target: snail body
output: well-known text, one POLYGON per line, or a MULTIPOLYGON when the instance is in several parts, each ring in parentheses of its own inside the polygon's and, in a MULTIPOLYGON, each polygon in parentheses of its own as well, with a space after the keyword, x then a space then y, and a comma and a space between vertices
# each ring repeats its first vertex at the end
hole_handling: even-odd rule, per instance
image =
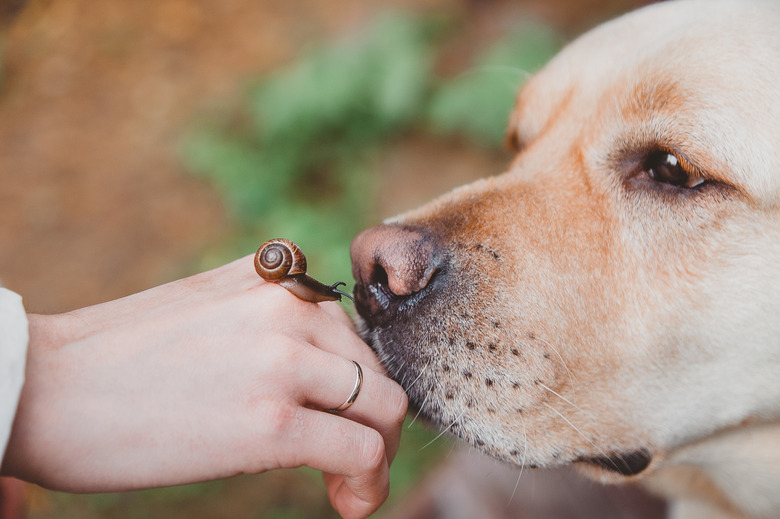
POLYGON ((337 288, 345 283, 340 282, 333 285, 325 285, 306 274, 307 265, 305 256, 296 244, 288 240, 279 238, 266 241, 257 251, 254 262, 256 271, 264 280, 280 285, 302 300, 317 303, 327 301, 340 301, 343 295, 351 299, 351 297, 337 288))

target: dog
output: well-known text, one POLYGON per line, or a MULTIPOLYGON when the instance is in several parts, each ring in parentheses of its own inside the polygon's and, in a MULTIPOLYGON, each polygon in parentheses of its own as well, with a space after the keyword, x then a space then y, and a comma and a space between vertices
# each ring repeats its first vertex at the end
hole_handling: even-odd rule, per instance
POLYGON ((673 518, 780 518, 780 134, 780 3, 773 0, 679 0, 647 6, 600 26, 571 43, 522 87, 509 120, 508 143, 517 152, 506 173, 473 183, 361 233, 351 245, 359 330, 423 417, 489 455, 520 467, 576 466, 603 483, 639 481, 669 499, 673 518))

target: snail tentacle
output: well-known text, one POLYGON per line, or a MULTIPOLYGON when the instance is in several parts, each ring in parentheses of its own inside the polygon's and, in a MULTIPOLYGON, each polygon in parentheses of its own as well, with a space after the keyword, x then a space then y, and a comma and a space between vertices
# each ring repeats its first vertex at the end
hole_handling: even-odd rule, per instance
POLYGON ((346 297, 352 301, 354 303, 355 301, 353 297, 349 294, 339 289, 338 287, 342 286, 346 286, 346 282, 337 282, 329 286, 329 289, 335 293, 339 294, 342 296, 346 297))

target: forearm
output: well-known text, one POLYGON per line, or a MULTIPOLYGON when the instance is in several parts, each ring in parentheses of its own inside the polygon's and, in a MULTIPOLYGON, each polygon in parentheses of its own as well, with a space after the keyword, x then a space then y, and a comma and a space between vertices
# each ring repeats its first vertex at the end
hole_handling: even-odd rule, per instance
MULTIPOLYGON (((222 417, 237 415, 224 400, 211 400, 208 388, 215 381, 209 380, 211 363, 187 366, 189 376, 200 367, 201 393, 196 393, 190 385, 177 384, 174 379, 182 376, 175 363, 192 364, 180 347, 175 352, 166 344, 165 329, 151 318, 142 323, 131 322, 108 328, 82 319, 85 311, 94 314, 97 309, 86 309, 75 313, 56 316, 30 316, 30 342, 26 379, 3 466, 4 473, 54 489, 75 492, 117 491, 193 482, 232 475, 229 469, 223 472, 208 465, 226 447, 226 443, 208 442, 195 448, 204 437, 224 439, 226 435, 214 430, 222 417)), ((198 348, 194 345, 191 352, 196 356, 198 348)))

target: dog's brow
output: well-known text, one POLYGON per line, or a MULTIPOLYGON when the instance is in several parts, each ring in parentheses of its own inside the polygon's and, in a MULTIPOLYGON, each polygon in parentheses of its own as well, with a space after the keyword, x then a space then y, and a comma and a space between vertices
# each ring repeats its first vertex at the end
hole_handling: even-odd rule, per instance
POLYGON ((729 151, 729 143, 737 140, 729 137, 730 128, 715 125, 713 121, 701 115, 705 107, 691 105, 693 99, 699 99, 677 80, 660 81, 652 76, 638 81, 629 95, 624 97, 620 104, 621 116, 628 124, 623 142, 623 152, 641 153, 660 149, 670 151, 684 161, 695 174, 704 178, 727 186, 749 199, 754 198, 739 180, 745 173, 740 173, 739 164, 731 164, 729 158, 739 153, 729 151))
POLYGON ((679 81, 672 79, 660 80, 654 76, 650 76, 638 81, 624 104, 624 110, 627 115, 634 114, 642 116, 648 113, 656 113, 662 111, 668 113, 674 113, 682 107, 686 98, 685 92, 679 81))

